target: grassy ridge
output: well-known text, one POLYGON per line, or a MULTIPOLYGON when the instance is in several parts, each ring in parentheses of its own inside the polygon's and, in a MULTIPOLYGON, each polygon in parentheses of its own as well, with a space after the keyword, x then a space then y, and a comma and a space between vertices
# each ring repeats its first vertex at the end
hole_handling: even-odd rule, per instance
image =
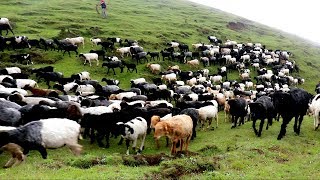
MULTIPOLYGON (((285 49, 291 51, 294 59, 302 70, 299 75, 307 79, 304 88, 312 92, 318 80, 317 71, 319 65, 320 49, 302 39, 220 11, 180 0, 175 1, 165 0, 141 0, 111 1, 108 19, 102 19, 95 11, 95 1, 90 0, 71 0, 67 1, 59 0, 52 1, 36 0, 8 0, 0 3, 1 17, 8 17, 13 23, 16 35, 26 35, 30 38, 46 37, 44 38, 62 37, 64 33, 70 31, 71 34, 84 36, 86 40, 85 49, 79 48, 80 52, 87 52, 92 48, 89 44, 89 38, 94 36, 101 37, 118 37, 138 40, 145 50, 162 50, 167 42, 174 39, 190 45, 197 42, 208 42, 207 35, 214 35, 223 40, 231 39, 240 42, 260 42, 270 49, 285 49), (232 30, 227 28, 228 22, 240 22, 245 26, 240 30, 232 30)), ((317 169, 319 162, 318 148, 319 143, 318 132, 312 130, 313 123, 311 118, 306 117, 303 123, 300 137, 296 136, 292 131, 293 122, 287 127, 287 136, 281 141, 275 140, 280 129, 280 123, 276 122, 268 131, 264 130, 261 138, 255 138, 250 122, 238 128, 230 130, 230 124, 223 122, 223 116, 221 112, 219 128, 213 131, 199 131, 198 136, 190 145, 190 150, 199 153, 199 155, 181 159, 165 161, 157 166, 146 166, 132 167, 123 164, 122 155, 125 151, 125 146, 116 146, 118 139, 111 140, 109 149, 99 148, 96 144, 90 145, 87 140, 80 141, 84 148, 84 154, 80 157, 73 157, 67 148, 49 150, 48 160, 42 160, 38 152, 32 151, 24 164, 18 167, 6 170, 0 169, 1 177, 5 179, 14 178, 40 178, 60 179, 65 178, 95 179, 106 178, 117 179, 164 178, 180 170, 182 178, 232 178, 280 178, 313 179, 319 176, 317 169), (91 164, 95 157, 102 159, 102 163, 89 168, 82 168, 91 164), (202 161, 216 162, 215 171, 202 161), (205 168, 199 172, 195 164, 205 168), (208 146, 208 150, 199 151, 208 146), (180 165, 186 169, 179 169, 180 165)), ((118 69, 116 76, 105 74, 106 70, 102 67, 88 66, 83 66, 81 61, 72 53, 72 57, 64 56, 57 52, 46 53, 41 50, 34 50, 30 51, 39 51, 43 58, 55 60, 55 70, 63 72, 66 76, 85 70, 89 71, 94 79, 101 80, 102 77, 109 77, 119 79, 123 88, 128 88, 129 79, 139 77, 149 78, 153 77, 144 65, 139 65, 137 73, 126 73, 120 74, 118 69)), ((150 134, 147 138, 144 154, 169 153, 169 149, 162 146, 159 151, 154 148, 153 138, 150 134)), ((0 155, 0 164, 4 164, 9 155, 0 155)), ((165 67, 176 63, 165 61, 160 64, 165 67)), ((12 52, 5 52, 0 54, 3 59, 12 52)), ((46 65, 37 61, 34 66, 38 67, 46 65)), ((210 67, 211 74, 216 72, 216 67, 210 67)), ((183 70, 190 69, 187 65, 180 65, 183 70)), ((234 73, 230 77, 236 79, 238 74, 234 73)), ((130 58, 124 59, 131 62, 130 58)))

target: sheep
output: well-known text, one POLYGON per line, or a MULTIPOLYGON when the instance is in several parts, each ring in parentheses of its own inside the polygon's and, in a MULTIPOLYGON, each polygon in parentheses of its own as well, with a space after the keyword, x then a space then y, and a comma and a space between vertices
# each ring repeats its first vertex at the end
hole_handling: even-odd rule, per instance
POLYGON ((120 53, 122 59, 124 57, 124 53, 125 55, 126 53, 128 58, 128 53, 131 57, 130 47, 124 47, 116 49, 116 52, 120 53))
POLYGON ((77 83, 74 82, 68 83, 64 85, 58 84, 56 84, 52 87, 59 90, 63 92, 64 94, 65 95, 73 89, 75 85, 79 85, 77 83))
POLYGON ((160 53, 158 52, 147 52, 147 55, 150 55, 150 58, 154 60, 155 60, 156 57, 158 61, 160 58, 160 53))
POLYGON ((299 135, 300 134, 300 130, 303 119, 303 117, 306 113, 308 108, 308 103, 309 101, 312 97, 312 95, 306 91, 302 89, 296 88, 292 89, 287 93, 283 92, 277 92, 273 93, 272 98, 274 107, 282 117, 283 119, 283 123, 282 123, 280 132, 277 138, 279 140, 283 138, 284 135, 285 137, 286 131, 286 127, 293 117, 295 118, 294 128, 294 132, 299 135))
POLYGON ((211 79, 212 83, 221 83, 222 81, 222 76, 220 75, 213 75, 215 76, 210 76, 210 81, 211 79))
POLYGON ((19 165, 22 161, 24 161, 26 157, 23 153, 21 146, 18 145, 14 143, 8 143, 0 148, 0 153, 6 151, 10 153, 11 153, 11 159, 2 167, 6 168, 10 168, 10 167, 19 165))
POLYGON ((76 74, 71 75, 71 78, 75 80, 81 80, 79 81, 87 80, 91 80, 90 75, 90 73, 86 71, 81 72, 76 74))
POLYGON ((166 82, 172 83, 170 82, 175 81, 177 80, 176 74, 172 73, 170 74, 162 75, 161 78, 163 80, 166 82))
POLYGON ((136 93, 132 92, 122 92, 124 93, 115 94, 111 94, 109 98, 109 100, 121 100, 124 98, 122 97, 126 97, 129 98, 137 95, 136 93))
POLYGON ((27 124, 16 129, 5 132, 0 132, 0 146, 10 143, 14 143, 20 145, 24 150, 24 154, 28 154, 29 150, 38 150, 41 154, 43 159, 47 159, 47 153, 46 148, 57 148, 61 147, 65 145, 69 147, 75 155, 80 155, 82 148, 82 146, 78 144, 78 139, 80 135, 80 125, 76 122, 68 119, 56 118, 51 118, 49 119, 43 119, 38 121, 34 121, 27 124))
POLYGON ((156 73, 161 71, 161 66, 158 64, 152 64, 148 63, 147 66, 150 70, 151 70, 152 74, 156 74, 156 73))
MULTIPOLYGON (((171 152, 173 156, 176 152, 176 146, 179 140, 181 142, 180 147, 181 152, 183 147, 184 142, 184 138, 186 139, 185 142, 186 142, 185 149, 187 151, 191 136, 192 136, 193 124, 191 117, 187 115, 177 115, 170 118, 169 118, 165 121, 161 121, 156 124, 155 127, 154 139, 157 140, 162 136, 166 136, 170 138, 172 143, 171 152)), ((159 147, 159 144, 157 144, 157 147, 159 147)))
POLYGON ((77 94, 75 95, 79 94, 81 95, 90 94, 94 94, 96 90, 95 90, 94 86, 90 84, 85 84, 87 85, 75 85, 73 89, 75 90, 73 91, 77 94))
POLYGON ((11 126, 16 127, 20 125, 21 125, 21 114, 19 110, 14 108, 7 108, 1 107, 0 110, 0 126, 11 126))
POLYGON ((0 74, 5 75, 9 75, 15 73, 21 73, 21 69, 18 67, 8 67, 0 70, 0 74))
POLYGON ((8 30, 10 30, 14 36, 13 30, 12 32, 12 27, 10 23, 8 18, 0 18, 0 35, 2 35, 2 30, 6 30, 7 31, 6 35, 8 35, 8 30))
POLYGON ((23 89, 28 90, 34 95, 37 96, 52 96, 59 95, 57 94, 59 93, 54 90, 49 89, 45 89, 35 88, 29 85, 25 85, 23 88, 23 89))
POLYGON ((317 130, 319 126, 320 122, 319 115, 320 111, 319 94, 317 94, 312 100, 309 104, 309 110, 308 108, 309 115, 313 115, 314 121, 314 130, 317 130))
POLYGON ((121 137, 125 139, 126 139, 126 145, 127 149, 126 154, 129 155, 129 145, 130 141, 133 141, 133 145, 132 146, 133 150, 135 150, 137 144, 137 140, 140 138, 142 139, 140 147, 138 151, 137 150, 137 154, 140 154, 142 151, 144 147, 144 144, 147 132, 147 122, 144 118, 140 117, 136 117, 136 118, 129 121, 125 123, 121 122, 118 122, 117 124, 121 133, 121 137))
POLYGON ((40 101, 45 101, 49 103, 54 103, 55 101, 48 98, 40 97, 26 97, 22 94, 18 93, 15 93, 11 95, 8 98, 8 100, 18 103, 35 104, 39 104, 40 101))
POLYGON ((199 119, 202 125, 202 128, 204 128, 205 122, 206 121, 208 120, 209 123, 207 128, 211 128, 210 127, 212 120, 212 118, 215 118, 216 120, 216 129, 218 126, 218 107, 211 105, 207 106, 205 106, 198 109, 199 115, 199 119))
POLYGON ((84 38, 82 37, 77 37, 73 38, 67 38, 65 39, 66 41, 71 43, 73 45, 78 45, 78 46, 82 44, 83 46, 83 50, 84 48, 84 38))
POLYGON ((199 60, 198 59, 194 59, 194 60, 187 61, 187 65, 188 64, 193 67, 199 66, 199 60))
POLYGON ((102 42, 100 38, 90 38, 90 40, 92 43, 92 48, 95 44, 96 47, 98 44, 98 42, 102 42))
POLYGON ((98 66, 99 65, 98 54, 96 53, 81 53, 80 55, 79 53, 79 58, 83 57, 84 59, 84 66, 88 60, 89 63, 91 68, 91 65, 92 67, 91 61, 94 60, 98 63, 96 65, 98 66))

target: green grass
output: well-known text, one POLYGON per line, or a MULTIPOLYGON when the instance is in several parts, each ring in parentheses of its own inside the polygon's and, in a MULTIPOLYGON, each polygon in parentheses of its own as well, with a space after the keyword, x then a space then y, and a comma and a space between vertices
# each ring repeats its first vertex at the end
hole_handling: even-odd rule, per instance
MULTIPOLYGON (((287 129, 287 135, 280 141, 275 140, 280 129, 280 123, 276 122, 268 131, 264 130, 261 139, 254 136, 250 121, 243 126, 230 130, 230 123, 224 123, 221 112, 219 128, 213 131, 199 131, 198 136, 190 145, 190 151, 197 153, 189 157, 174 159, 166 159, 156 166, 141 165, 137 167, 131 167, 137 163, 134 159, 129 162, 130 166, 124 164, 125 145, 120 146, 116 145, 119 139, 111 139, 111 145, 110 149, 100 148, 95 144, 90 144, 87 139, 79 141, 84 147, 83 154, 79 157, 74 157, 68 149, 48 150, 48 160, 43 160, 38 152, 32 151, 24 163, 17 167, 9 169, 0 169, 1 178, 6 179, 101 179, 105 178, 118 179, 138 179, 171 178, 175 174, 184 179, 277 179, 281 178, 292 179, 315 179, 319 177, 319 159, 318 146, 320 142, 317 137, 319 132, 313 130, 313 119, 305 116, 300 136, 294 135, 291 121, 287 129)), ((9 0, 0 2, 1 16, 10 18, 14 26, 14 32, 18 35, 25 35, 31 38, 50 38, 54 37, 65 38, 66 34, 84 36, 86 44, 84 49, 79 48, 80 52, 87 52, 92 49, 89 39, 93 37, 118 37, 138 40, 139 44, 144 47, 145 51, 161 50, 165 47, 165 43, 174 39, 190 45, 199 42, 208 42, 207 35, 214 35, 225 41, 229 39, 241 42, 259 42, 266 45, 267 49, 284 49, 293 53, 291 59, 296 61, 301 70, 300 74, 293 74, 305 78, 306 82, 302 87, 313 93, 314 87, 318 80, 318 73, 320 52, 319 47, 298 37, 216 10, 181 0, 174 1, 166 0, 141 0, 111 1, 107 19, 103 19, 96 13, 95 8, 96 1, 90 0, 49 1, 39 0, 9 0), (235 31, 227 28, 228 22, 240 22, 244 24, 244 29, 235 31)), ((90 72, 93 79, 101 80, 102 76, 121 80, 121 88, 128 88, 130 79, 144 77, 149 80, 153 77, 145 65, 138 65, 138 73, 120 73, 117 68, 115 77, 111 72, 108 76, 105 68, 92 66, 83 66, 82 62, 72 53, 72 57, 64 56, 59 52, 46 52, 36 49, 26 50, 20 52, 34 52, 39 56, 34 60, 35 64, 29 67, 23 66, 25 68, 40 67, 54 63, 55 71, 63 72, 66 76, 86 70, 90 72)), ((169 155, 169 149, 163 146, 158 150, 155 146, 152 135, 148 135, 143 154, 150 155, 164 153, 169 155)), ((17 65, 8 63, 8 56, 12 51, 0 52, 1 65, 17 65)), ((0 164, 5 164, 10 155, 4 153, 0 158, 0 164)), ((165 61, 160 63, 165 70, 167 66, 177 63, 165 61)), ((209 68, 210 73, 216 73, 217 65, 209 68)), ((187 65, 179 64, 182 70, 191 69, 187 65)), ((237 79, 237 73, 231 73, 230 78, 237 79)), ((131 58, 124 58, 130 62, 131 58)))

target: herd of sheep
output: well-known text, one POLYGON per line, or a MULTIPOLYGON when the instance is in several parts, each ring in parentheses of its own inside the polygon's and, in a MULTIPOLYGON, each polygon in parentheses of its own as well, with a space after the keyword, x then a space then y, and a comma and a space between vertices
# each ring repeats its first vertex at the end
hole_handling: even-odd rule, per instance
MULTIPOLYGON (((286 133, 286 125, 295 117, 294 130, 299 135, 303 116, 308 112, 315 115, 315 128, 319 127, 319 95, 314 97, 303 89, 295 88, 300 84, 304 84, 304 79, 300 77, 294 77, 290 74, 300 71, 295 61, 290 59, 291 53, 284 50, 271 50, 259 43, 240 43, 228 40, 224 43, 219 39, 213 36, 208 36, 209 44, 200 43, 192 44, 192 52, 187 44, 183 44, 176 41, 167 42, 167 47, 159 52, 145 52, 137 41, 127 39, 123 41, 119 38, 109 38, 105 40, 91 37, 92 47, 102 46, 101 49, 79 54, 84 61, 84 65, 95 60, 98 67, 100 58, 106 61, 101 65, 111 69, 120 68, 133 72, 143 59, 150 72, 156 76, 149 82, 144 78, 131 79, 131 89, 120 89, 118 80, 103 78, 107 85, 103 86, 99 81, 90 79, 90 73, 86 71, 74 74, 69 77, 64 77, 62 73, 54 71, 54 67, 48 66, 32 70, 38 81, 30 79, 31 74, 22 73, 19 67, 8 67, 0 70, 0 108, 0 146, 2 151, 8 151, 12 153, 12 157, 4 167, 10 167, 23 161, 29 150, 38 150, 43 158, 47 158, 46 148, 57 148, 67 144, 75 155, 80 155, 82 148, 78 143, 82 127, 84 139, 89 135, 91 143, 97 142, 100 147, 110 147, 109 140, 110 136, 121 136, 120 145, 125 139, 128 155, 130 142, 133 142, 132 148, 136 148, 138 138, 142 142, 136 153, 142 153, 146 136, 154 129, 154 138, 157 144, 160 137, 165 136, 171 140, 171 154, 175 154, 177 146, 187 151, 190 141, 196 139, 197 123, 201 123, 201 129, 212 128, 212 120, 216 121, 217 128, 219 120, 218 115, 219 111, 225 111, 225 121, 230 120, 233 128, 244 123, 245 119, 253 121, 253 129, 256 136, 261 136, 264 120, 267 119, 267 129, 274 119, 279 121, 279 115, 283 120, 278 138, 280 140, 286 133), (165 68, 157 63, 162 55, 162 61, 168 60, 178 64, 165 68), (203 64, 204 69, 185 71, 180 70, 179 64, 187 64, 191 69, 198 68, 203 64), (128 63, 121 60, 125 55, 135 59, 136 63, 128 63), (239 73, 239 79, 231 80, 227 76, 232 72, 239 73), (46 81, 48 89, 39 88, 37 83, 42 80, 46 81), (217 66, 217 73, 211 73, 208 67, 217 66), (255 126, 256 120, 262 120, 258 131, 255 126), (257 71, 258 75, 254 77, 252 71, 257 71), (51 90, 50 82, 56 82, 51 90)), ((72 51, 78 54, 78 47, 85 45, 83 37, 68 38, 60 40, 54 39, 30 40, 25 36, 16 36, 12 38, 0 37, 0 50, 9 49, 29 48, 39 43, 44 50, 55 49, 64 53, 72 51)), ((0 18, 0 30, 12 30, 8 18, 0 18)), ((29 53, 10 57, 32 62, 29 53)))

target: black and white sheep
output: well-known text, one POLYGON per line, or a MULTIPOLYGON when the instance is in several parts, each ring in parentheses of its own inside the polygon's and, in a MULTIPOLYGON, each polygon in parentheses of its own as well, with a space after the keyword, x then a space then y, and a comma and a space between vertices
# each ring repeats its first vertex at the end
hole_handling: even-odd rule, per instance
POLYGON ((16 129, 5 132, 0 132, 0 147, 6 144, 10 143, 14 143, 20 145, 24 149, 23 153, 27 155, 30 150, 38 150, 41 154, 43 159, 47 159, 47 148, 58 148, 66 145, 70 148, 75 155, 80 155, 82 148, 82 146, 78 144, 78 139, 80 135, 80 125, 76 122, 68 119, 52 118, 53 119, 48 119, 31 122, 27 124, 16 129))

